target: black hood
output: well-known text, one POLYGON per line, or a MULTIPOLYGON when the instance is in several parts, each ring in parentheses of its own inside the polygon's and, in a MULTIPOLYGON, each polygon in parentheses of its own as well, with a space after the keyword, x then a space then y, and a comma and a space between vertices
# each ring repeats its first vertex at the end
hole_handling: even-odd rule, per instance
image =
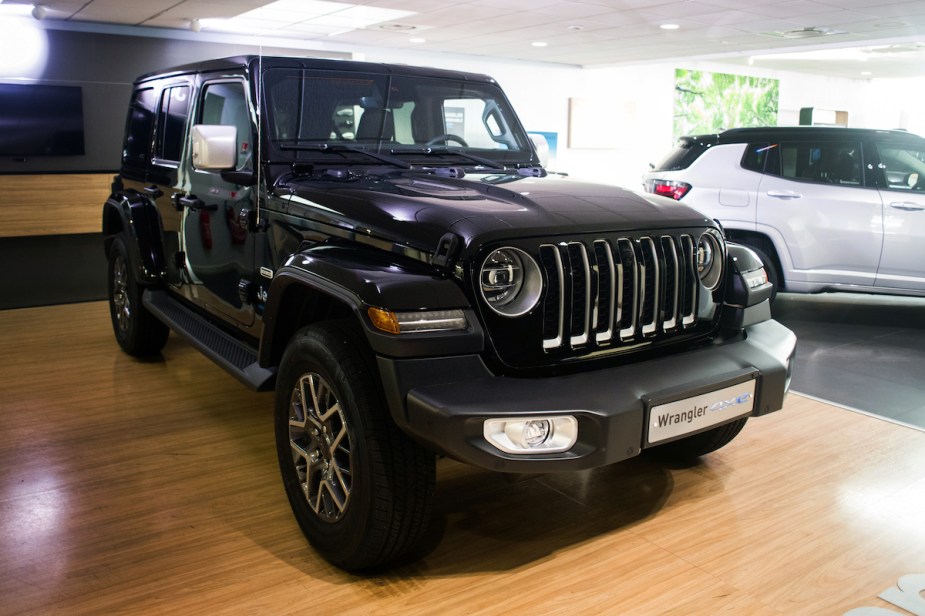
POLYGON ((344 179, 289 179, 280 186, 291 194, 287 209, 288 214, 317 220, 425 251, 433 251, 441 237, 451 231, 463 240, 463 258, 484 243, 504 238, 571 236, 578 234, 704 226, 713 223, 696 211, 673 200, 605 185, 578 181, 555 175, 540 178, 509 174, 470 174, 462 178, 449 178, 420 173, 402 173, 382 176, 369 175, 344 179))

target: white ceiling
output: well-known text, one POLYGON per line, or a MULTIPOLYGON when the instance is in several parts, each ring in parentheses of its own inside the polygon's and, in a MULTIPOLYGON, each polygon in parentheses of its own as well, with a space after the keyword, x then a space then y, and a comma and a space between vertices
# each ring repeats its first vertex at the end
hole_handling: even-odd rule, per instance
MULTIPOLYGON (((211 30, 209 19, 227 19, 258 8, 257 18, 264 17, 264 38, 317 39, 330 46, 371 46, 481 55, 499 58, 593 66, 686 59, 711 60, 853 78, 925 76, 925 0, 538 0, 346 0, 337 5, 313 0, 288 0, 300 10, 279 12, 264 8, 270 0, 38 0, 46 7, 45 19, 188 30, 192 20, 201 20, 203 33, 211 30), (832 33, 795 38, 783 35, 811 28, 832 33), (384 14, 387 20, 371 24, 361 16, 383 16, 373 9, 387 9, 401 12, 384 14), (680 26, 675 30, 660 29, 667 22, 680 26), (799 56, 778 55, 799 50, 799 56), (426 42, 410 42, 413 37, 426 42)), ((24 0, 1 0, 2 6, 31 3, 24 0)))

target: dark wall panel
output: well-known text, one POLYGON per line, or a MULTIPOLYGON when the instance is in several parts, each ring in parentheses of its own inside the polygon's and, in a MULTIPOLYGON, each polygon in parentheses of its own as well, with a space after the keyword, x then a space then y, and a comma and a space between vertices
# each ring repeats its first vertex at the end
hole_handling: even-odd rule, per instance
MULTIPOLYGON (((140 75, 172 66, 214 58, 248 54, 306 55, 343 58, 345 54, 319 52, 303 53, 289 49, 137 36, 111 35, 48 29, 49 61, 38 83, 81 86, 83 92, 85 151, 83 156, 55 157, 0 157, 0 174, 13 175, 47 173, 114 172, 119 168, 124 120, 132 82, 140 75)), ((102 238, 98 234, 16 237, 0 238, 0 309, 103 299, 106 295, 106 262, 102 247, 102 238)), ((66 186, 48 186, 48 193, 59 196, 66 195, 66 186)), ((0 209, 5 205, 0 194, 0 209)))
POLYGON ((0 238, 0 290, 0 309, 5 309, 99 300, 107 297, 107 266, 101 234, 70 235, 0 238))
POLYGON ((306 55, 341 58, 345 55, 320 52, 300 52, 296 50, 223 43, 216 43, 148 37, 99 34, 58 30, 47 30, 49 49, 48 64, 38 83, 81 86, 83 90, 85 155, 62 157, 0 157, 0 173, 13 174, 49 172, 111 171, 118 170, 126 107, 133 81, 140 75, 172 66, 215 58, 246 54, 306 55))

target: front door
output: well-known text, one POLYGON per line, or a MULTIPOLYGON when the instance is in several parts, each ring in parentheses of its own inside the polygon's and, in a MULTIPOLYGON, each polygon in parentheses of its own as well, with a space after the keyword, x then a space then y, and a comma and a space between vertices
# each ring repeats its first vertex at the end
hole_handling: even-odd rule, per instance
MULTIPOLYGON (((256 188, 241 186, 223 179, 220 172, 190 169, 188 180, 188 194, 178 197, 178 207, 183 212, 182 250, 185 260, 185 283, 183 291, 187 298, 213 312, 217 312, 243 325, 251 325, 254 320, 254 284, 255 234, 248 230, 248 221, 252 219, 256 205, 256 188)), ((237 130, 237 171, 253 171, 254 128, 244 80, 219 80, 205 83, 201 88, 194 124, 234 126, 237 130)))

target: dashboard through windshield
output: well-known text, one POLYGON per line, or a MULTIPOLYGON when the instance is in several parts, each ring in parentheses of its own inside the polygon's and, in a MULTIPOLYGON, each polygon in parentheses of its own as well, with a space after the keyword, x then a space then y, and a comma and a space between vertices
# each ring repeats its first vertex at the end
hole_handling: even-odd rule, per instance
POLYGON ((270 68, 264 74, 265 109, 268 119, 268 138, 274 160, 312 161, 330 152, 339 152, 344 159, 360 164, 370 164, 370 157, 346 155, 363 150, 399 157, 413 164, 458 164, 487 166, 477 161, 483 159, 504 165, 529 164, 533 153, 528 139, 501 90, 492 83, 436 78, 293 68, 270 68))

